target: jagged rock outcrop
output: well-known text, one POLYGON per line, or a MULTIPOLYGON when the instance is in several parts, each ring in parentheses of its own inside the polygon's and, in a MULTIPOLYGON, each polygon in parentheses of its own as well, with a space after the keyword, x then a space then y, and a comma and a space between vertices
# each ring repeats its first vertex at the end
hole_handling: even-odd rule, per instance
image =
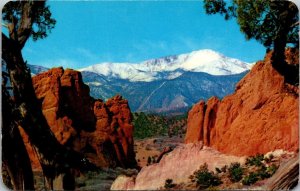
POLYGON ((297 186, 297 185, 299 181, 299 155, 297 156, 284 162, 279 168, 273 176, 268 180, 267 181, 263 187, 264 190, 290 190, 297 186))
MULTIPOLYGON (((238 83, 234 94, 227 96, 220 100, 215 97, 210 98, 207 102, 201 101, 195 105, 190 111, 188 115, 188 125, 185 140, 186 143, 193 143, 203 141, 204 145, 212 147, 222 152, 240 156, 245 155, 254 155, 258 153, 265 153, 272 150, 281 149, 292 151, 298 150, 299 144, 299 99, 298 95, 299 91, 299 87, 285 83, 284 77, 272 67, 271 59, 271 52, 264 58, 266 60, 257 62, 250 72, 238 83)), ((290 64, 299 64, 298 52, 294 53, 287 50, 287 62, 290 64)))
MULTIPOLYGON (((133 149, 133 129, 131 112, 127 101, 120 96, 116 96, 108 100, 106 103, 101 100, 96 100, 89 95, 89 87, 83 83, 81 73, 70 69, 55 68, 40 74, 33 77, 32 80, 36 95, 41 105, 42 111, 52 132, 60 143, 65 146, 81 153, 89 160, 98 166, 117 166, 131 167, 136 165, 135 156, 133 149)), ((30 147, 29 141, 26 137, 25 133, 21 130, 34 167, 38 167, 38 161, 34 153, 30 147)))
POLYGON ((136 177, 129 177, 119 176, 114 182, 111 187, 111 190, 120 190, 124 189, 131 190, 156 190, 164 187, 166 179, 172 179, 175 184, 184 183, 189 183, 190 181, 189 177, 202 165, 205 163, 207 164, 210 171, 215 171, 216 167, 220 168, 225 165, 229 165, 234 162, 238 162, 242 164, 245 162, 245 157, 239 157, 227 155, 219 152, 211 148, 204 146, 200 143, 195 144, 189 144, 177 146, 173 151, 163 156, 159 163, 152 164, 152 165, 143 167, 136 177))

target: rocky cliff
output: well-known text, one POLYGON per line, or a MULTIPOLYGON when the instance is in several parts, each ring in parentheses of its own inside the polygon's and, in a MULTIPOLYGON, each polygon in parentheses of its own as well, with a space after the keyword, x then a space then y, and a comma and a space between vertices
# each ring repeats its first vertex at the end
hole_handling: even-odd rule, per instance
MULTIPOLYGON (((136 165, 135 156, 133 149, 133 129, 131 112, 127 101, 120 96, 116 96, 108 100, 106 103, 101 100, 94 100, 89 94, 89 87, 83 83, 81 73, 70 69, 55 68, 40 74, 32 78, 33 85, 43 113, 53 133, 59 142, 65 146, 81 153, 90 161, 98 166, 104 167, 115 166, 131 167, 136 165)), ((39 168, 37 157, 34 153, 24 132, 21 130, 34 167, 39 168)))
POLYGON ((164 188, 165 182, 167 179, 171 179, 177 184, 188 184, 190 181, 190 175, 202 165, 205 163, 207 164, 210 171, 214 171, 216 167, 220 168, 225 165, 229 165, 234 162, 238 162, 242 164, 245 162, 245 157, 238 157, 224 154, 217 151, 211 148, 203 146, 202 142, 201 143, 193 144, 181 145, 177 147, 171 152, 164 156, 159 163, 156 163, 149 166, 143 167, 136 177, 132 177, 120 176, 115 180, 111 187, 111 190, 158 190, 164 188))
MULTIPOLYGON (((298 95, 299 91, 299 87, 285 83, 284 77, 272 67, 271 59, 271 53, 268 53, 263 61, 259 61, 245 77, 238 83, 234 94, 225 97, 221 100, 215 97, 210 98, 207 102, 201 101, 195 105, 190 111, 188 115, 188 125, 185 140, 186 143, 193 143, 203 141, 204 145, 212 147, 222 152, 240 156, 243 155, 254 155, 258 153, 265 153, 277 149, 282 149, 292 151, 298 150, 299 144, 299 99, 298 95)), ((300 53, 289 50, 286 52, 288 64, 299 64, 298 54, 300 53)))

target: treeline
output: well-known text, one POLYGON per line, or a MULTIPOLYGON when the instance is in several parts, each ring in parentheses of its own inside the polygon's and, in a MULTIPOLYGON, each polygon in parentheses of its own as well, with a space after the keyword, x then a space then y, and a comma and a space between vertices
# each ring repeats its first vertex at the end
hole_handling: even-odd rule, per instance
POLYGON ((163 136, 167 136, 171 137, 174 136, 178 136, 182 137, 185 134, 186 130, 186 122, 187 116, 186 114, 182 115, 174 116, 166 116, 155 114, 147 114, 143 112, 139 112, 141 113, 133 113, 133 124, 135 128, 134 131, 134 138, 137 139, 141 139, 150 137, 163 136))

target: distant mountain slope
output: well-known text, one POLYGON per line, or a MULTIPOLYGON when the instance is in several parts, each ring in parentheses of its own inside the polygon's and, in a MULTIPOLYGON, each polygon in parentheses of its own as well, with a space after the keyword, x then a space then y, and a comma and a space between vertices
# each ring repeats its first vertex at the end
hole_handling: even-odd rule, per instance
POLYGON ((103 75, 109 78, 126 79, 133 82, 140 81, 144 81, 148 82, 157 80, 170 79, 174 79, 178 77, 184 73, 188 71, 193 72, 204 72, 213 75, 229 75, 241 73, 251 68, 252 64, 246 63, 236 59, 227 57, 217 52, 208 49, 204 49, 185 54, 178 55, 165 57, 157 59, 148 60, 140 63, 103 63, 94 65, 84 68, 79 69, 79 71, 87 71, 103 75))
MULTIPOLYGON (((90 88, 90 92, 91 96, 105 100, 119 93, 128 100, 132 111, 157 112, 161 113, 180 112, 184 112, 200 99, 206 99, 212 96, 217 96, 221 98, 228 94, 233 93, 235 85, 246 73, 252 66, 252 64, 246 63, 233 58, 229 58, 219 53, 205 49, 186 54, 155 59, 150 60, 139 63, 105 63, 93 65, 79 70, 82 74, 83 80, 90 88)), ((29 65, 33 74, 46 70, 46 68, 42 67, 29 65)))
POLYGON ((158 112, 180 111, 179 110, 185 111, 200 99, 206 99, 214 95, 215 95, 221 98, 233 92, 236 84, 246 73, 246 72, 239 74, 224 76, 214 76, 206 73, 186 72, 176 79, 170 80, 160 80, 149 82, 131 82, 128 80, 117 80, 103 81, 103 76, 99 76, 99 80, 98 82, 94 75, 90 79, 90 72, 81 72, 85 83, 89 85, 92 97, 98 97, 105 99, 119 93, 127 99, 128 99, 130 106, 133 111, 158 112))
POLYGON ((26 65, 29 67, 31 71, 31 75, 34 76, 35 75, 46 71, 50 69, 42 66, 32 65, 27 64, 29 65, 26 65))

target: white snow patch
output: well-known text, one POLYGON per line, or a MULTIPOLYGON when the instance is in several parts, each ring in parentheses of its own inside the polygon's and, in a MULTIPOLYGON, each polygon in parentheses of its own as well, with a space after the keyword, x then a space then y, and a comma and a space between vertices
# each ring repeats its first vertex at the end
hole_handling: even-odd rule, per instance
POLYGON ((102 83, 98 82, 86 82, 87 85, 91 85, 98 86, 102 85, 102 83))
POLYGON ((254 63, 249 63, 243 62, 237 59, 227 57, 219 53, 209 49, 205 49, 203 50, 195 51, 187 54, 183 54, 176 56, 172 56, 156 59, 149 60, 139 63, 102 63, 79 69, 79 71, 87 71, 92 72, 106 76, 115 78, 126 79, 130 81, 141 81, 148 82, 156 80, 167 79, 174 79, 182 75, 182 72, 174 72, 179 69, 184 71, 199 72, 204 72, 213 75, 228 75, 237 74, 245 71, 250 70, 254 63), (165 72, 172 72, 165 77, 157 77, 160 76, 166 76, 164 75, 157 75, 165 72))

